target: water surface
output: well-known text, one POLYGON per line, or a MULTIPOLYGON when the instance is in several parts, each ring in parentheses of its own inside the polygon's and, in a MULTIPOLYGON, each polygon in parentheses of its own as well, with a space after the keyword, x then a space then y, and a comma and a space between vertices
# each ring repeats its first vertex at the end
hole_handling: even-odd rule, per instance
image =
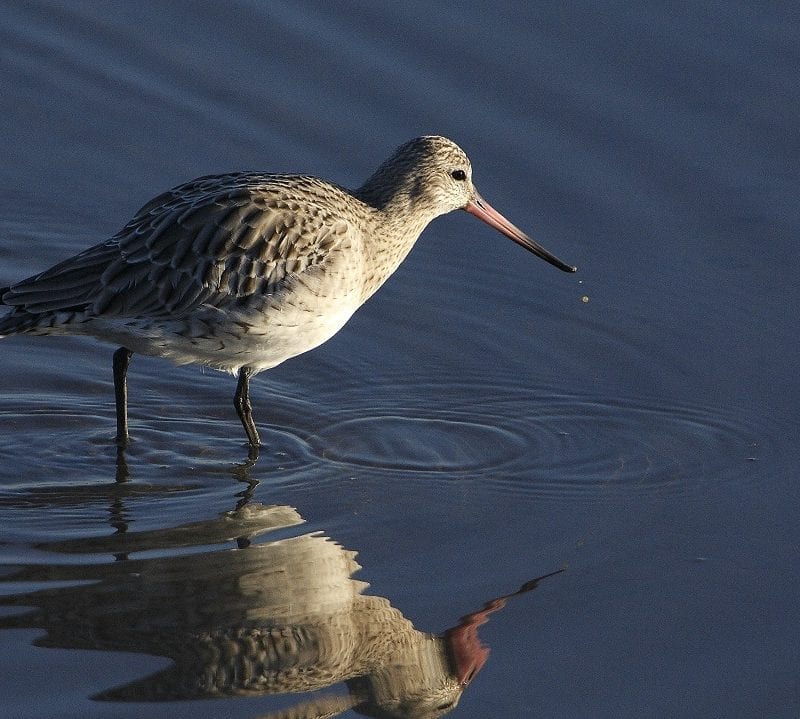
POLYGON ((476 184, 488 200, 580 272, 561 274, 461 212, 435 221, 395 277, 326 346, 255 378, 251 391, 266 452, 250 466, 232 404, 233 378, 136 356, 129 372, 132 445, 123 458, 115 450, 111 348, 83 338, 9 338, 0 343, 0 704, 8 717, 278 717, 289 711, 367 713, 403 696, 406 715, 501 716, 796 716, 800 709, 797 548, 798 384, 795 377, 798 144, 796 127, 799 18, 792 4, 513 4, 493 9, 437 3, 315 5, 26 2, 0 8, 0 130, 0 286, 28 276, 114 233, 150 196, 196 175, 244 169, 309 172, 354 187, 397 145, 419 133, 445 133, 471 154, 476 184), (292 685, 275 667, 302 666, 309 683, 292 685), (401 644, 425 671, 406 676, 401 644))

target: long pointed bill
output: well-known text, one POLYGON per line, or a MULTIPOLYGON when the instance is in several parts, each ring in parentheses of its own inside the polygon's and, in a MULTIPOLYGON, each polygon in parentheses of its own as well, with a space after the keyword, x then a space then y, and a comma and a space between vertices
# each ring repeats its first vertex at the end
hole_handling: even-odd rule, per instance
POLYGON ((474 197, 463 209, 477 217, 502 233, 524 248, 563 271, 568 272, 575 272, 577 268, 567 264, 548 251, 524 233, 493 208, 475 191, 474 197))

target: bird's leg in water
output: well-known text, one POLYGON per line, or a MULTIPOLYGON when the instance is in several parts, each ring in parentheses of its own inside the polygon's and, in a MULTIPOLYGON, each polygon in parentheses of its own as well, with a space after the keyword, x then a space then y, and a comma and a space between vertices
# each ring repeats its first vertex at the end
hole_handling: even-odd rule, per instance
POLYGON ((128 430, 127 407, 127 372, 132 352, 125 347, 121 347, 113 354, 113 372, 115 392, 117 426, 116 443, 123 448, 127 445, 129 437, 128 430))
POLYGON ((234 398, 234 405, 238 416, 244 428, 247 435, 251 451, 257 453, 260 446, 260 438, 252 416, 252 408, 249 397, 249 380, 253 373, 252 369, 248 367, 242 367, 239 372, 239 375, 236 392, 234 398))

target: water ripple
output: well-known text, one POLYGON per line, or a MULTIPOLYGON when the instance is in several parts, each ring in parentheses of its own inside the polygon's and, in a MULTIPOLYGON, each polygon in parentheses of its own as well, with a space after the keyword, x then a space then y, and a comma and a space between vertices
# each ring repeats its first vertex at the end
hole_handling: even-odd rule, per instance
POLYGON ((741 409, 664 403, 652 398, 615 398, 523 388, 513 384, 480 385, 466 382, 441 385, 433 383, 408 386, 356 388, 339 394, 336 406, 316 419, 322 426, 307 440, 313 451, 324 461, 388 473, 451 475, 459 479, 473 477, 516 492, 562 496, 638 491, 684 491, 711 482, 732 481, 744 475, 763 450, 758 437, 774 433, 752 423, 753 419, 741 409))
POLYGON ((417 417, 397 415, 374 415, 341 421, 330 425, 311 438, 311 446, 324 459, 345 463, 390 469, 424 472, 459 471, 472 471, 518 459, 525 451, 525 441, 513 432, 498 426, 444 417, 417 417))
MULTIPOLYGON (((416 383, 393 375, 347 386, 329 382, 323 372, 301 386, 273 386, 271 393, 269 423, 261 426, 266 448, 252 473, 258 480, 294 484, 334 481, 344 475, 404 475, 407 480, 440 481, 475 479, 501 490, 551 496, 599 495, 607 492, 686 491, 712 482, 733 481, 746 476, 753 463, 765 450, 763 438, 783 435, 779 418, 759 416, 743 407, 719 407, 639 397, 614 397, 546 388, 522 387, 512 379, 487 384, 482 377, 463 376, 456 382, 435 376, 416 383)), ((0 439, 0 454, 13 458, 17 472, 3 481, 6 490, 41 484, 43 471, 55 486, 112 481, 113 452, 107 402, 92 398, 44 411, 41 397, 17 398, 3 410, 4 423, 13 430, 0 439)), ((135 439, 126 455, 134 476, 148 482, 174 484, 177 466, 185 487, 226 472, 244 451, 236 420, 209 406, 183 407, 170 417, 157 402, 138 408, 149 418, 136 421, 135 439)))

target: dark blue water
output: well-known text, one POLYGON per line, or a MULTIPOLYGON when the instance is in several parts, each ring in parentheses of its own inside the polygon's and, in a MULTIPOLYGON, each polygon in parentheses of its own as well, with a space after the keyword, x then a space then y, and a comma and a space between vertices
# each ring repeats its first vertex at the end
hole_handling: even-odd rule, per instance
POLYGON ((257 421, 269 451, 248 468, 229 376, 136 356, 130 374, 132 445, 123 460, 115 451, 111 348, 89 340, 15 337, 0 341, 0 711, 6 717, 284 717, 386 712, 419 717, 450 711, 468 669, 478 669, 451 714, 459 717, 794 716, 800 713, 797 544, 798 481, 797 283, 800 15, 792 3, 518 3, 499 8, 445 3, 223 3, 24 3, 0 7, 0 286, 24 278, 114 233, 150 196, 194 176, 232 170, 301 171, 356 187, 398 144, 421 133, 447 134, 471 155, 477 186, 493 205, 580 271, 574 277, 556 271, 461 212, 435 221, 395 277, 326 346, 255 378, 252 389, 257 421))

